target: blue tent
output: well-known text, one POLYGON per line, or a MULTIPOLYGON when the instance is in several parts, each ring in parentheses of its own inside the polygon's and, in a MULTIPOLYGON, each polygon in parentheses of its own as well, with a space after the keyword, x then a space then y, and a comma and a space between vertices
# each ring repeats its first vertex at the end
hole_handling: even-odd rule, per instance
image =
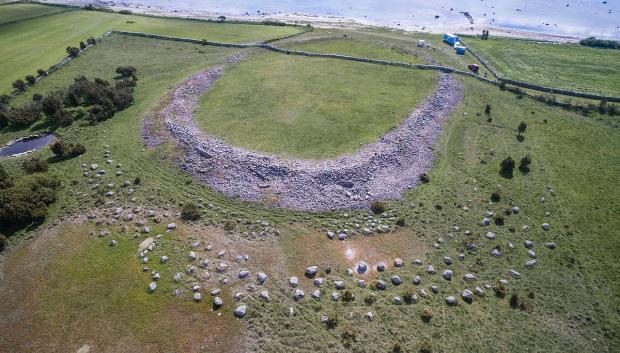
POLYGON ((458 42, 460 42, 460 40, 458 36, 449 33, 445 33, 443 37, 443 41, 451 45, 453 45, 458 42))
POLYGON ((458 55, 464 55, 466 52, 466 47, 462 46, 456 46, 455 48, 457 56, 458 55))

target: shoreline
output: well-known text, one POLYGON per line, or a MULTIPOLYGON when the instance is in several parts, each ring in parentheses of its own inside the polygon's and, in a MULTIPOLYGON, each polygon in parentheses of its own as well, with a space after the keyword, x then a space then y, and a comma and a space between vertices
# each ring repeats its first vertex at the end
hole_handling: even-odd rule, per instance
POLYGON ((133 14, 173 18, 217 20, 219 16, 225 16, 231 20, 252 22, 277 21, 293 25, 304 25, 309 24, 317 28, 330 28, 353 29, 374 27, 414 33, 420 33, 441 34, 447 32, 463 35, 475 35, 487 30, 491 31, 493 36, 529 40, 562 43, 578 43, 580 38, 569 36, 563 36, 513 29, 493 27, 485 24, 463 25, 453 25, 430 27, 424 26, 422 30, 418 29, 383 25, 358 19, 333 16, 323 16, 300 13, 282 13, 240 14, 212 11, 201 11, 184 9, 180 10, 137 4, 117 3, 112 1, 64 0, 40 0, 39 3, 49 5, 60 5, 82 7, 91 4, 95 7, 116 12, 130 10, 133 14))

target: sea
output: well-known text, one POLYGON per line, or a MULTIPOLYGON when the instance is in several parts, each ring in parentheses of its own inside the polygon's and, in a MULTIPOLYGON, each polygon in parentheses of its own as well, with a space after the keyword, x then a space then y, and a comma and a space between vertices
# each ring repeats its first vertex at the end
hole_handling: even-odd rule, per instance
POLYGON ((342 0, 338 1, 318 0, 264 0, 260 1, 238 0, 138 0, 120 2, 124 4, 135 4, 160 7, 170 10, 184 10, 213 12, 238 16, 292 14, 339 17, 345 19, 353 19, 363 23, 412 30, 429 30, 447 28, 466 28, 481 25, 490 25, 497 28, 520 30, 553 35, 583 38, 592 36, 607 39, 620 39, 620 0, 521 0, 449 0, 439 1, 417 0, 342 0))

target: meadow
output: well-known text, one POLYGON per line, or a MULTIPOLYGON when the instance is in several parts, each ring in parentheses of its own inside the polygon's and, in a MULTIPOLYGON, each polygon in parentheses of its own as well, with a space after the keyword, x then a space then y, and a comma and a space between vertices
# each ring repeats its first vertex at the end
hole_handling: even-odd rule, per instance
POLYGON ((390 129, 398 125, 435 86, 435 73, 324 59, 312 59, 286 56, 270 53, 261 53, 251 60, 243 62, 230 69, 215 85, 212 91, 203 96, 197 118, 199 125, 208 133, 220 137, 233 144, 253 150, 312 159, 328 158, 355 151, 365 144, 372 142, 390 129), (267 102, 263 96, 273 97, 267 102), (264 93, 256 96, 256 92, 264 93), (328 80, 331 84, 325 85, 328 80))
MULTIPOLYGON (((226 42, 254 42, 297 33, 299 29, 288 26, 263 26, 248 24, 213 23, 178 19, 174 20, 150 17, 126 15, 96 11, 88 11, 62 8, 65 10, 52 15, 0 24, 0 45, 5 53, 10 53, 0 64, 0 93, 8 93, 12 91, 11 83, 29 74, 36 74, 37 69, 45 70, 66 56, 65 48, 69 46, 78 47, 80 42, 92 36, 98 37, 111 30, 118 30, 144 32, 165 35, 226 42)), ((18 12, 25 16, 28 12, 43 13, 56 8, 42 5, 18 4, 0 6, 0 19, 16 16, 18 12)))
POLYGON ((476 37, 465 37, 467 45, 471 46, 478 54, 482 55, 499 74, 512 79, 546 86, 583 92, 594 93, 616 96, 620 96, 620 51, 586 47, 578 44, 559 44, 510 39, 492 38, 488 40, 481 40, 476 37))
MULTIPOLYGON (((146 149, 141 138, 143 119, 153 119, 172 88, 192 73, 225 63, 237 50, 113 35, 14 99, 16 105, 29 101, 34 93, 45 93, 66 85, 79 75, 113 80, 116 66, 135 65, 138 78, 134 105, 93 127, 80 121, 54 130, 62 139, 87 145, 87 152, 79 157, 56 162, 47 148, 31 155, 52 161, 49 172, 58 176, 64 185, 44 225, 14 234, 1 266, 5 279, 0 286, 0 311, 8 313, 0 323, 0 339, 10 351, 75 351, 87 342, 97 350, 130 351, 147 348, 154 352, 182 351, 337 352, 415 352, 427 349, 433 352, 475 351, 480 352, 614 352, 620 343, 618 237, 620 214, 618 185, 620 172, 618 118, 594 113, 587 117, 461 77, 465 96, 442 130, 428 182, 408 191, 402 200, 386 203, 386 215, 346 210, 321 213, 306 213, 231 200, 195 181, 174 165, 184 155, 170 142, 146 149), (189 244, 197 239, 228 251, 235 270, 233 256, 247 251, 250 271, 267 270, 270 302, 262 301, 240 281, 228 286, 212 284, 205 288, 202 303, 194 303, 188 293, 178 298, 170 295, 175 287, 188 287, 193 278, 176 285, 171 276, 186 269, 189 244), (148 265, 163 274, 156 292, 148 295, 149 273, 142 271, 136 245, 146 237, 131 223, 126 231, 109 217, 114 207, 137 205, 168 213, 180 228, 171 234, 164 233, 166 221, 153 225, 152 235, 165 234, 151 258, 170 254, 171 264, 164 266, 155 260, 148 265), (81 163, 105 165, 104 150, 110 150, 114 164, 122 162, 124 175, 117 177, 109 170, 96 184, 112 183, 119 195, 96 207, 96 191, 83 175, 81 163), (390 226, 391 233, 369 236, 354 235, 343 241, 326 239, 325 230, 352 229, 372 216, 390 226), (458 296, 464 287, 496 285, 499 278, 510 278, 505 297, 497 297, 492 289, 469 304, 445 305, 445 295, 458 296), (388 271, 367 276, 368 288, 360 288, 346 271, 360 261, 388 263, 388 271), (316 264, 326 281, 322 300, 311 299, 312 281, 303 278, 303 268, 316 264), (527 154, 532 160, 529 172, 516 170, 510 179, 499 174, 499 163, 509 155, 517 162, 527 154), (392 298, 433 285, 438 285, 440 293, 412 304, 395 305, 392 298), (201 221, 185 222, 176 217, 182 205, 189 202, 203 205, 201 221), (520 206, 519 214, 504 215, 502 224, 480 225, 488 209, 500 213, 514 205, 520 206), (240 302, 249 305, 246 319, 236 320, 231 314, 234 291, 249 292, 240 302), (335 279, 342 279, 355 300, 331 300, 335 279), (209 291, 217 285, 223 288, 224 309, 211 312, 209 291), (298 275, 307 297, 296 303, 287 278, 298 275), (251 235, 263 221, 279 229, 279 236, 258 237, 251 235), (528 257, 523 242, 532 239, 538 263, 532 270, 524 267, 528 257), (381 292, 369 285, 379 278, 389 283, 395 273, 404 281, 381 292), (441 278, 444 256, 452 256, 455 275, 451 282, 441 278), (132 196, 120 193, 120 182, 142 178, 132 196), (512 309, 509 298, 516 293, 529 310, 512 309), (333 329, 320 322, 322 314, 338 319, 333 329), (459 278, 465 272, 478 276, 473 285, 459 278), (396 256, 406 260, 401 269, 390 266, 396 256), (521 272, 520 280, 507 277, 509 268, 521 272), (528 126, 521 139, 517 127, 522 120, 528 126), (428 323, 420 318, 425 308, 433 314, 428 323), (431 276, 424 269, 432 263, 439 273, 431 276), (410 284, 416 274, 423 278, 421 287, 410 284), (557 244, 555 251, 543 247, 549 240, 557 244), (501 258, 489 255, 493 248, 503 251, 501 258), (476 242, 478 250, 467 250, 466 243, 476 242), (539 226, 545 221, 552 226, 546 233, 539 226), (498 236, 492 241, 484 236, 489 230, 498 236), (96 221, 83 220, 90 213, 98 215, 96 221), (414 258, 423 259, 423 266, 411 265, 414 258), (112 231, 107 237, 94 236, 103 230, 112 231), (369 310, 375 314, 372 322, 364 317, 369 310), (107 244, 113 239, 119 242, 115 248, 107 244)), ((291 57, 251 49, 247 60, 230 66, 197 112, 206 131, 222 128, 221 136, 241 135, 235 144, 277 153, 315 157, 345 153, 397 123, 432 87, 436 74, 321 59, 291 57), (286 124, 287 108, 304 118, 292 127, 286 124), (334 125, 337 134, 320 141, 318 132, 334 125), (245 118, 227 127, 228 114, 245 118), (293 135, 302 145, 281 138, 293 135)), ((328 29, 304 34, 281 43, 295 47, 416 61, 426 54, 438 62, 464 66, 472 56, 456 57, 451 51, 415 49, 416 36, 382 29, 350 31, 328 29), (390 47, 400 47, 421 55, 410 57, 390 47), (333 39, 343 33, 350 34, 354 41, 333 39)), ((27 130, 5 129, 0 132, 0 143, 50 128, 44 120, 27 130)), ((24 156, 0 161, 10 174, 19 179, 24 156)), ((51 21, 57 14, 39 18, 51 21)))

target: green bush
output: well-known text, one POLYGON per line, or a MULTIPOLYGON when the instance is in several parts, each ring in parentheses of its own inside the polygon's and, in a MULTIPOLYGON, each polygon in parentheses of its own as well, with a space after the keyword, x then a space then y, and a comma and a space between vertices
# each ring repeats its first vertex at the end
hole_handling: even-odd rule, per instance
POLYGON ((86 152, 85 146, 79 143, 74 144, 70 143, 66 143, 62 140, 58 140, 50 146, 50 149, 57 157, 62 158, 74 157, 82 154, 86 152))
POLYGON ((342 297, 343 301, 348 302, 354 301, 355 298, 353 294, 349 289, 345 290, 342 297))
POLYGON ((18 79, 12 83, 12 87, 17 90, 20 91, 25 91, 27 87, 26 83, 22 80, 20 79, 18 79))
POLYGON ((6 114, 6 118, 9 125, 13 127, 20 128, 29 127, 40 119, 41 115, 41 106, 36 102, 31 102, 19 107, 10 109, 6 114))
POLYGON ((374 214, 380 214, 385 212, 385 206, 384 202, 378 201, 373 201, 370 206, 371 210, 374 214))
POLYGON ((47 217, 47 207, 56 201, 56 193, 60 186, 60 184, 58 180, 46 174, 36 174, 23 177, 12 187, 5 189, 0 189, 0 228, 5 229, 13 229, 21 227, 28 224, 41 222, 47 217))
POLYGON ((35 93, 34 95, 33 93, 32 100, 33 102, 37 102, 39 103, 43 100, 43 96, 41 94, 37 93, 35 93))
POLYGON ((34 85, 36 82, 36 78, 32 75, 27 75, 26 77, 25 75, 26 83, 27 81, 30 85, 34 85))
POLYGON ((426 307, 428 308, 424 308, 421 314, 421 317, 422 321, 429 323, 433 316, 433 314, 430 308, 426 307))
POLYGON ((40 76, 47 76, 47 72, 45 70, 41 69, 37 69, 37 74, 40 76))
POLYGON ((529 166, 531 163, 531 158, 528 156, 530 155, 527 155, 521 159, 519 167, 519 170, 523 172, 524 173, 528 173, 530 169, 529 166))
POLYGON ((183 207, 182 209, 181 216, 182 219, 190 221, 195 221, 201 218, 201 213, 199 207, 194 203, 186 203, 183 207))
POLYGON ((122 76, 120 77, 126 78, 135 77, 136 69, 135 67, 131 66, 120 66, 116 68, 116 73, 120 75, 122 76))
POLYGON ((78 56, 80 51, 80 49, 76 47, 68 47, 66 48, 66 52, 70 57, 74 58, 78 56))
POLYGON ((48 162, 40 159, 41 158, 34 157, 24 161, 22 165, 22 169, 27 173, 29 174, 40 173, 44 173, 48 171, 49 167, 48 162))
POLYGON ((500 173, 504 176, 508 177, 512 177, 515 164, 514 160, 510 157, 505 158, 500 164, 500 173))
POLYGON ((428 175, 429 174, 423 173, 421 174, 420 174, 419 178, 420 182, 425 183, 429 183, 430 181, 430 179, 428 175))
POLYGON ((3 189, 10 188, 13 184, 12 178, 10 176, 6 171, 4 167, 0 164, 0 189, 3 189))

